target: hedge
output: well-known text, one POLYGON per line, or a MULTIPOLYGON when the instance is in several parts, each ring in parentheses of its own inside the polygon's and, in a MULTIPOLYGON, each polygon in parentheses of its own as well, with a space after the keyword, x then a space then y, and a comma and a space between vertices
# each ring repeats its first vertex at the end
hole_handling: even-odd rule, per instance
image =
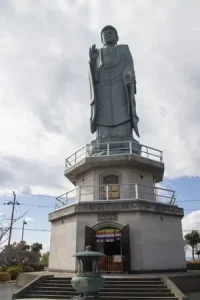
POLYGON ((18 264, 20 265, 11 266, 7 268, 2 269, 0 272, 0 282, 12 280, 14 280, 17 278, 18 274, 22 272, 26 272, 43 271, 44 269, 44 264, 37 264, 23 265, 25 266, 18 264))
POLYGON ((34 270, 31 266, 27 265, 26 265, 24 266, 23 267, 23 272, 34 272, 34 270))
POLYGON ((190 270, 200 270, 200 261, 188 261, 187 264, 187 269, 190 270))
POLYGON ((44 269, 44 264, 30 264, 30 268, 31 266, 34 270, 35 271, 43 271, 44 269))
POLYGON ((15 280, 17 277, 19 273, 23 272, 23 269, 21 265, 15 265, 17 266, 12 266, 7 268, 6 273, 7 271, 10 275, 12 280, 15 280))
POLYGON ((11 279, 11 277, 10 273, 3 271, 5 272, 0 272, 0 282, 10 281, 11 279))

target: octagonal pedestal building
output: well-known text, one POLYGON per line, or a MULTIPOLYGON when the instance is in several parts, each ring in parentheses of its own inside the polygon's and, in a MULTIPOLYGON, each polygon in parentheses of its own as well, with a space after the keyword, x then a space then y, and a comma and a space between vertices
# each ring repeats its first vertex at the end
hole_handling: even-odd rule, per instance
POLYGON ((48 215, 51 223, 51 237, 49 267, 49 271, 70 272, 75 273, 77 269, 77 264, 73 254, 83 250, 89 244, 94 251, 103 252, 106 256, 101 259, 99 267, 101 272, 118 272, 127 273, 169 271, 181 271, 186 270, 186 265, 181 220, 184 214, 183 209, 178 207, 175 200, 175 192, 156 186, 156 184, 163 181, 164 165, 161 151, 142 145, 139 152, 133 142, 126 142, 123 149, 113 149, 111 143, 106 145, 105 149, 99 148, 89 152, 92 146, 87 145, 67 159, 64 174, 75 186, 74 190, 70 191, 56 198, 56 210, 48 215))

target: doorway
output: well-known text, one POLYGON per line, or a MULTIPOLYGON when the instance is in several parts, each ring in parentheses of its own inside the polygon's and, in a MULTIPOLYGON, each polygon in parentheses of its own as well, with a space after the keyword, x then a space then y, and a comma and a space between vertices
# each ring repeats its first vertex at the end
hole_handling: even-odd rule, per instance
POLYGON ((85 247, 90 245, 94 251, 97 251, 105 254, 106 256, 100 259, 98 268, 100 272, 119 272, 130 273, 131 269, 131 261, 130 244, 130 240, 129 225, 125 225, 121 230, 113 226, 113 224, 108 224, 99 228, 95 230, 91 227, 85 226, 85 247))
POLYGON ((101 258, 99 264, 99 270, 102 272, 122 272, 122 266, 121 245, 121 231, 118 229, 110 227, 104 227, 96 231, 95 235, 96 243, 96 251, 98 251, 103 253, 107 256, 101 258))

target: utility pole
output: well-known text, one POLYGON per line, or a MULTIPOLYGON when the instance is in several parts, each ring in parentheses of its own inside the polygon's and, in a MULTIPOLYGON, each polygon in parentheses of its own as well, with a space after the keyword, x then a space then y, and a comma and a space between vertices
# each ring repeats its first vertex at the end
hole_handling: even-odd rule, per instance
POLYGON ((24 225, 27 225, 27 223, 24 219, 23 221, 22 232, 21 243, 23 241, 24 233, 24 225))
POLYGON ((16 194, 14 190, 13 193, 13 201, 9 201, 7 204, 9 205, 12 204, 12 207, 11 220, 9 234, 8 243, 8 247, 10 246, 12 233, 12 228, 13 224, 14 216, 15 205, 20 205, 16 200, 16 194))

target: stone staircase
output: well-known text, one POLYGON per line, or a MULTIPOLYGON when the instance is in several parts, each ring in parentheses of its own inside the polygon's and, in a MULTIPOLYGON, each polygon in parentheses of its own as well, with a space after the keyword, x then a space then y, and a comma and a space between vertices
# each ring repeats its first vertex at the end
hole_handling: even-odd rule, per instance
MULTIPOLYGON (((114 300, 118 299, 123 300, 123 299, 134 300, 149 300, 153 299, 162 300, 178 300, 171 291, 167 287, 160 277, 142 277, 132 278, 128 277, 124 278, 114 277, 110 278, 106 278, 104 287, 99 293, 100 297, 104 299, 109 299, 114 300)), ((71 278, 61 277, 50 277, 35 285, 32 285, 23 297, 24 298, 35 298, 62 299, 69 299, 79 294, 71 287, 71 278)))

